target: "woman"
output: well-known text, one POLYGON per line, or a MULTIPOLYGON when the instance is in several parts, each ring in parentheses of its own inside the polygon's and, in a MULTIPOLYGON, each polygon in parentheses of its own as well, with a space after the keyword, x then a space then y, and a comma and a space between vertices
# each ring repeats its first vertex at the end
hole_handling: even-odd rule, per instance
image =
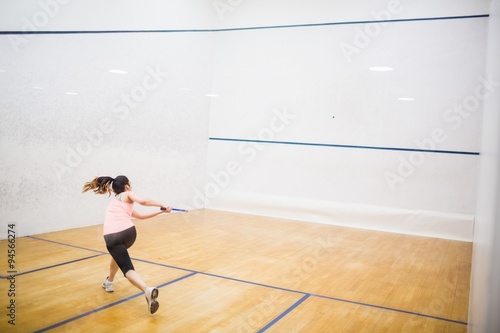
POLYGON ((144 292, 148 305, 149 310, 151 314, 155 313, 159 307, 157 299, 159 293, 157 288, 147 286, 141 277, 135 270, 127 249, 134 244, 136 237, 136 231, 135 226, 132 222, 132 218, 143 219, 147 219, 158 215, 164 212, 171 213, 171 207, 166 207, 155 201, 140 197, 133 192, 128 178, 124 176, 118 176, 114 179, 110 177, 96 177, 92 181, 85 183, 82 192, 86 192, 92 190, 97 194, 115 193, 115 199, 108 204, 105 214, 103 233, 107 248, 112 257, 110 265, 109 276, 103 281, 102 286, 106 292, 114 292, 113 280, 119 268, 126 278, 135 286, 144 292), (154 206, 162 208, 157 212, 146 214, 137 213, 133 208, 134 202, 144 206, 154 206))

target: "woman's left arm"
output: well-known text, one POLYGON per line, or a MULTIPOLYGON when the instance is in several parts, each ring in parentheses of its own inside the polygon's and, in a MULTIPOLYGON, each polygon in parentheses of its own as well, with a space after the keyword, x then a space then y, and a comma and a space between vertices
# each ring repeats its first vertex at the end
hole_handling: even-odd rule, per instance
POLYGON ((154 217, 159 215, 165 212, 166 211, 161 211, 147 214, 143 214, 138 212, 134 210, 132 213, 132 217, 142 220, 154 217))

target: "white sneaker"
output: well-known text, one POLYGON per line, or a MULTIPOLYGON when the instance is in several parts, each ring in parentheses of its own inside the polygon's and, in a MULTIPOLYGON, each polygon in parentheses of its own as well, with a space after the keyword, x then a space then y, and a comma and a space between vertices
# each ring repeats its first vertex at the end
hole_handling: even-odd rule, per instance
POLYGON ((102 284, 102 288, 104 288, 106 292, 114 292, 114 287, 113 282, 109 281, 107 277, 102 284))
POLYGON ((151 314, 153 314, 157 311, 159 307, 159 303, 156 300, 159 294, 159 292, 157 288, 153 287, 147 287, 145 293, 145 297, 147 301, 148 305, 148 308, 151 314))

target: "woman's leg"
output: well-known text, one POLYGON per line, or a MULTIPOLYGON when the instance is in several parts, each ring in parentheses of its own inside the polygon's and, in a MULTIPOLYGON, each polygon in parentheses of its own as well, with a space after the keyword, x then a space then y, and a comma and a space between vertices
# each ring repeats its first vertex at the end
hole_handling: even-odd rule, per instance
POLYGON ((129 270, 125 275, 126 277, 132 284, 145 293, 145 297, 147 302, 150 313, 153 314, 157 311, 159 307, 159 303, 157 301, 158 296, 159 292, 157 288, 153 287, 148 287, 144 282, 139 274, 134 270, 129 270))
POLYGON ((145 293, 147 286, 139 274, 134 270, 129 270, 125 275, 125 276, 133 285, 145 293))
POLYGON ((118 272, 119 268, 118 264, 116 262, 113 258, 111 258, 110 267, 109 266, 110 274, 109 272, 108 280, 109 282, 113 282, 116 274, 118 272))
POLYGON ((119 269, 119 267, 115 260, 111 258, 109 269, 109 274, 102 284, 102 286, 105 290, 107 292, 114 292, 114 287, 113 282, 116 274, 119 269))
POLYGON ((135 242, 136 236, 136 232, 135 227, 133 227, 120 232, 112 234, 104 235, 104 237, 108 251, 112 257, 109 267, 109 274, 108 281, 112 282, 113 281, 118 270, 121 270, 126 278, 126 273, 130 270, 135 270, 127 250, 135 242))
POLYGON ((155 313, 158 310, 159 304, 156 300, 158 296, 158 289, 154 287, 148 287, 139 274, 135 270, 127 249, 134 243, 136 236, 135 227, 116 234, 105 235, 106 245, 109 252, 113 256, 113 261, 110 265, 110 274, 116 273, 114 265, 116 264, 123 273, 130 283, 145 293, 146 299, 148 304, 148 308, 151 314, 155 313))

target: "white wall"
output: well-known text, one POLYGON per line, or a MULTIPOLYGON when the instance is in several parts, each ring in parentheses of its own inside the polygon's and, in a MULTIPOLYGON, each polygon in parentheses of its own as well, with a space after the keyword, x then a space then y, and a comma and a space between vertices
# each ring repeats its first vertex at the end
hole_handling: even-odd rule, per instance
MULTIPOLYGON (((194 189, 205 182, 208 126, 210 100, 204 95, 210 91, 212 64, 212 46, 211 33, 165 33, 93 34, 74 34, 0 35, 0 171, 0 214, 4 223, 0 230, 4 238, 6 223, 16 223, 19 236, 102 223, 103 210, 109 199, 89 193, 81 194, 82 185, 96 176, 125 174, 130 178, 136 191, 140 194, 177 207, 194 197, 194 189), (108 71, 123 70, 129 74, 115 74, 108 71)), ((204 1, 146 2, 128 2, 125 6, 122 1, 95 2, 85 1, 0 1, 0 31, 72 31, 120 29, 179 29, 207 27, 210 21, 204 1)))
POLYGON ((499 225, 500 217, 500 114, 500 61, 500 0, 492 1, 488 35, 488 58, 486 70, 486 75, 491 75, 497 86, 494 95, 485 102, 483 120, 481 158, 477 214, 474 233, 469 322, 469 332, 480 333, 496 332, 500 331, 500 272, 499 262, 500 254, 500 229, 499 225))
POLYGON ((101 1, 97 0, 0 0, 1 15, 0 26, 0 31, 92 31, 115 30, 131 30, 206 29, 212 27, 217 14, 209 1, 199 0, 171 0, 167 1, 157 0, 130 1, 112 0, 101 1))
POLYGON ((293 2, 191 1, 129 3, 51 0, 18 2, 2 0, 0 27, 3 31, 61 31, 164 30, 156 33, 1 35, 3 92, 2 133, 4 208, 6 218, 19 223, 22 235, 98 222, 98 210, 90 217, 67 218, 67 210, 84 200, 81 210, 86 211, 88 196, 74 196, 74 190, 91 175, 127 173, 141 190, 187 208, 206 207, 245 211, 321 222, 470 240, 475 203, 478 141, 476 134, 480 126, 479 105, 472 105, 472 111, 456 114, 454 105, 465 107, 481 86, 486 18, 359 24, 340 24, 272 29, 244 29, 251 27, 352 22, 383 19, 402 19, 487 14, 489 1, 433 2, 371 1, 360 10, 346 1, 293 2), (267 145, 244 142, 206 141, 210 103, 210 138, 255 139, 354 146, 350 148, 301 145, 267 145), (161 71, 160 84, 128 109, 120 99, 139 90, 151 71, 161 71), (412 149, 450 150, 473 155, 413 152, 405 150, 367 149, 358 146, 412 149), (394 72, 376 73, 366 69, 374 65, 394 66, 394 72), (207 32, 164 31, 215 28, 227 31, 207 32), (128 75, 110 74, 108 69, 127 69, 128 75), (397 97, 416 97, 413 102, 397 101, 397 97), (54 221, 31 225, 30 219, 54 221), (208 173, 203 169, 208 148, 208 173), (217 51, 212 70, 212 47, 217 51), (63 184, 54 190, 54 180, 63 184), (205 93, 217 94, 209 100, 205 93))
POLYGON ((382 23, 346 24, 366 20, 428 18, 488 14, 488 1, 464 1, 455 6, 450 3, 419 5, 410 1, 378 1, 358 11, 345 2, 296 2, 288 7, 278 0, 267 5, 257 1, 242 3, 231 12, 226 12, 220 25, 226 28, 236 21, 239 27, 258 27, 262 28, 225 31, 216 34, 216 50, 212 90, 214 95, 211 108, 208 168, 211 180, 198 192, 205 194, 205 204, 210 208, 229 210, 351 226, 472 241, 473 222, 476 206, 476 186, 480 146, 481 102, 490 93, 484 83, 484 65, 488 19, 472 17, 457 19, 424 20, 382 23), (263 29, 265 25, 276 26, 325 23, 340 22, 344 24, 282 27, 263 29), (390 72, 375 72, 368 69, 373 66, 389 66, 395 69, 390 72), (246 142, 250 140, 301 143, 283 144, 246 142), (446 151, 434 153, 407 150, 420 149, 446 151), (399 97, 414 97, 415 101, 400 101, 399 97))
POLYGON ((381 14, 378 19, 385 19, 381 13, 384 10, 398 7, 402 7, 402 11, 391 19, 459 16, 488 14, 490 0, 422 0, 418 1, 408 0, 369 0, 365 1, 335 0, 298 0, 293 2, 286 0, 216 0, 211 2, 216 15, 215 28, 236 28, 266 26, 273 26, 335 22, 367 21, 376 19, 373 14, 381 14))

